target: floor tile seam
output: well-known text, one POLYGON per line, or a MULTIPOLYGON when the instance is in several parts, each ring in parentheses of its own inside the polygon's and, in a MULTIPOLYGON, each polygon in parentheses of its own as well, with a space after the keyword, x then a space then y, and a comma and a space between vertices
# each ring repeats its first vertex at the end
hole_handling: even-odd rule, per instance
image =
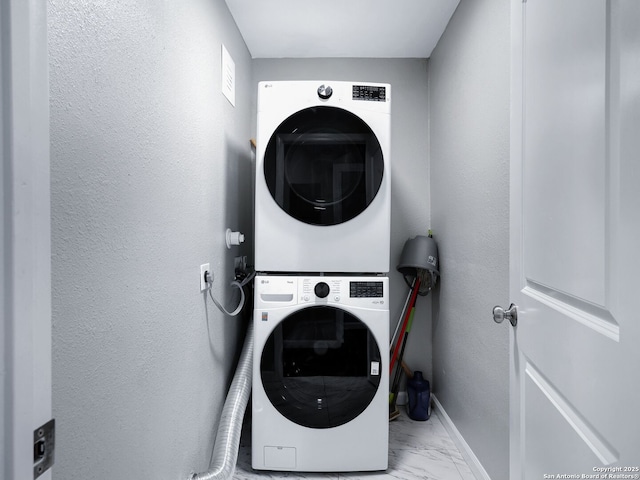
POLYGON ((406 480, 464 480, 459 470, 456 466, 455 462, 448 451, 435 449, 425 449, 425 453, 414 451, 409 453, 418 455, 422 461, 419 465, 414 462, 406 464, 410 470, 418 468, 423 473, 422 475, 410 474, 412 476, 405 476, 397 477, 406 480), (441 473, 435 473, 432 469, 439 470, 445 469, 444 477, 441 473))
POLYGON ((447 454, 451 460, 452 463, 454 467, 458 473, 460 480, 465 480, 465 477, 466 478, 464 473, 460 471, 459 465, 459 461, 462 460, 466 465, 466 463, 464 459, 460 454, 457 448, 456 449, 455 445, 453 449, 447 449, 447 454), (455 456, 454 458, 454 453, 459 453, 460 457, 457 462, 455 456))

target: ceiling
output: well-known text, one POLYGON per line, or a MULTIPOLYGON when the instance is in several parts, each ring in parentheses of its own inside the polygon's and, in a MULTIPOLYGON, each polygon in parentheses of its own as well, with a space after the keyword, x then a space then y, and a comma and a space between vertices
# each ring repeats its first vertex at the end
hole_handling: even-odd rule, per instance
POLYGON ((225 0, 253 58, 316 58, 339 57, 362 58, 428 58, 440 37, 460 0, 324 0, 320 1, 300 0, 225 0))

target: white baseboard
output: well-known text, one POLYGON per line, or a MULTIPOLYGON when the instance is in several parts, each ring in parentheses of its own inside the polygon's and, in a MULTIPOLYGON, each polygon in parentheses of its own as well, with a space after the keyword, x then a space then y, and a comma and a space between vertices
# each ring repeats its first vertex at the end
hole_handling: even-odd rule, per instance
POLYGON ((492 480, 476 456, 459 431, 438 400, 435 395, 432 394, 431 396, 440 419, 473 473, 478 480, 492 480))

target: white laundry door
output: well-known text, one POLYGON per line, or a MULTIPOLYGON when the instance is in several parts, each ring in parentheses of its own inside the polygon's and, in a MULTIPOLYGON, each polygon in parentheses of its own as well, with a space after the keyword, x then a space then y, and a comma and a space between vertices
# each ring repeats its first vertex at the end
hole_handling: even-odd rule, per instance
POLYGON ((637 303, 640 298, 640 27, 640 1, 632 0, 512 0, 511 251, 511 301, 517 305, 517 327, 504 322, 511 330, 511 479, 576 478, 638 478, 640 463, 640 312, 637 303), (601 476, 603 471, 630 476, 601 476))

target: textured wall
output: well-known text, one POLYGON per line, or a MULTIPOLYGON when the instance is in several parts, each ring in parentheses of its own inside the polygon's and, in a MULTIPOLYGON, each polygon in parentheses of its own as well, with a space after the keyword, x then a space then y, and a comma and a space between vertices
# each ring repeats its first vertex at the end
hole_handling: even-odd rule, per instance
POLYGON ((495 304, 508 305, 509 250, 508 246, 509 206, 509 2, 498 0, 462 0, 429 62, 430 83, 431 191, 432 220, 439 244, 442 276, 439 292, 434 297, 434 371, 436 395, 493 480, 508 479, 508 388, 509 378, 508 327, 493 323, 491 312, 495 304))
POLYGON ((218 418, 238 351, 244 322, 223 317, 199 291, 199 265, 210 261, 216 273, 215 295, 230 301, 233 253, 223 244, 226 226, 251 234, 251 98, 250 91, 251 59, 223 0, 198 0, 162 2, 155 0, 49 0, 49 35, 51 87, 51 126, 53 321, 53 406, 57 424, 55 480, 132 478, 179 479, 208 467, 218 418), (235 60, 237 77, 235 109, 221 94, 220 62, 222 42, 235 60))
MULTIPOLYGON (((408 291, 402 277, 396 270, 402 248, 407 238, 426 233, 429 227, 429 170, 427 61, 422 59, 255 59, 253 66, 253 83, 254 109, 257 98, 257 85, 259 81, 294 80, 322 80, 367 81, 391 84, 392 93, 391 114, 391 155, 392 171, 390 283, 391 301, 390 309, 391 323, 395 325, 408 291)), ((427 377, 431 378, 431 310, 429 297, 425 298, 420 297, 417 306, 415 319, 405 358, 412 369, 423 369, 427 377)))

